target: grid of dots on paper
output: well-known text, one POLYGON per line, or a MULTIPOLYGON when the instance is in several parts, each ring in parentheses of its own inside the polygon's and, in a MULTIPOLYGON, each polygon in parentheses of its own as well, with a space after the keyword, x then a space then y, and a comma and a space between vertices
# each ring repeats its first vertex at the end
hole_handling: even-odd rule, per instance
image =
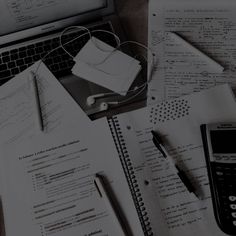
POLYGON ((177 100, 165 101, 159 104, 152 106, 150 114, 150 119, 151 123, 156 124, 159 122, 163 122, 161 123, 171 120, 175 120, 185 116, 189 115, 190 106, 189 105, 188 101, 184 99, 175 99, 177 100))

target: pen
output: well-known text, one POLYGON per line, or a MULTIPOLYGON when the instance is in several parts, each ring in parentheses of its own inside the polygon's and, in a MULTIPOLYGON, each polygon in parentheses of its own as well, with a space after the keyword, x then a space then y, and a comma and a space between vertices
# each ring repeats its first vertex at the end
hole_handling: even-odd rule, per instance
POLYGON ((168 158, 168 159, 175 169, 177 174, 182 182, 190 193, 194 193, 197 198, 199 198, 195 188, 184 171, 182 170, 181 169, 168 154, 168 153, 163 145, 162 141, 157 132, 153 131, 151 131, 153 138, 152 140, 157 149, 160 151, 164 158, 168 158))
POLYGON ((105 182, 103 181, 105 181, 103 176, 99 174, 96 174, 94 179, 94 183, 101 198, 103 199, 107 209, 109 212, 110 217, 112 217, 113 223, 117 225, 119 230, 119 234, 118 235, 124 236, 128 236, 127 228, 124 223, 119 213, 119 209, 117 209, 117 203, 115 203, 114 199, 115 198, 111 196, 111 194, 107 188, 105 182))
POLYGON ((36 78, 36 75, 31 71, 29 75, 32 86, 33 94, 33 101, 34 105, 33 106, 35 110, 35 114, 36 124, 39 130, 42 131, 43 131, 44 127, 43 126, 43 121, 41 109, 40 105, 39 94, 36 78))
POLYGON ((197 55, 201 56, 200 57, 205 59, 211 66, 215 68, 216 72, 221 73, 224 71, 224 67, 217 62, 213 59, 201 51, 197 48, 195 47, 190 43, 182 37, 182 36, 175 32, 171 32, 171 35, 177 40, 183 44, 197 55))

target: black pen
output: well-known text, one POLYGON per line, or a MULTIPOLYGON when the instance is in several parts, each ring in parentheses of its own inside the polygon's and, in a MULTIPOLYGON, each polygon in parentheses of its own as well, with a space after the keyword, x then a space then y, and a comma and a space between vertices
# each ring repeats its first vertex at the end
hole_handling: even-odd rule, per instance
POLYGON ((197 198, 199 198, 195 188, 184 171, 182 170, 181 169, 168 154, 168 153, 163 145, 163 143, 157 132, 153 131, 151 131, 152 135, 153 135, 153 139, 152 140, 157 149, 160 151, 164 158, 168 158, 168 159, 173 165, 173 166, 176 170, 177 175, 178 175, 182 182, 190 193, 194 193, 197 198))

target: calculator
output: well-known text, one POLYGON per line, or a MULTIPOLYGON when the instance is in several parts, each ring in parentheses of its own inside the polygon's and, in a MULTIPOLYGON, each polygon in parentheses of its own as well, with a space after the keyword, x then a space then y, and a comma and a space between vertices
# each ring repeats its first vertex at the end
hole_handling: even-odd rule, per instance
POLYGON ((225 233, 231 235, 236 235, 236 123, 218 123, 216 124, 207 124, 201 125, 201 130, 204 149, 208 173, 214 211, 215 218, 220 229, 225 233))

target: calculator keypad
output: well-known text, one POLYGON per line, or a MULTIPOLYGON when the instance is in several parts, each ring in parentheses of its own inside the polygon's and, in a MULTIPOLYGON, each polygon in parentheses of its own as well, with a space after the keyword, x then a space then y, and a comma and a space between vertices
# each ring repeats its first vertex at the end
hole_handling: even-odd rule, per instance
POLYGON ((213 177, 214 182, 215 180, 214 187, 214 191, 216 196, 216 200, 215 204, 216 204, 218 209, 217 210, 218 217, 216 218, 220 219, 222 226, 230 228, 236 233, 236 164, 215 163, 211 163, 213 171, 212 173, 213 177))

